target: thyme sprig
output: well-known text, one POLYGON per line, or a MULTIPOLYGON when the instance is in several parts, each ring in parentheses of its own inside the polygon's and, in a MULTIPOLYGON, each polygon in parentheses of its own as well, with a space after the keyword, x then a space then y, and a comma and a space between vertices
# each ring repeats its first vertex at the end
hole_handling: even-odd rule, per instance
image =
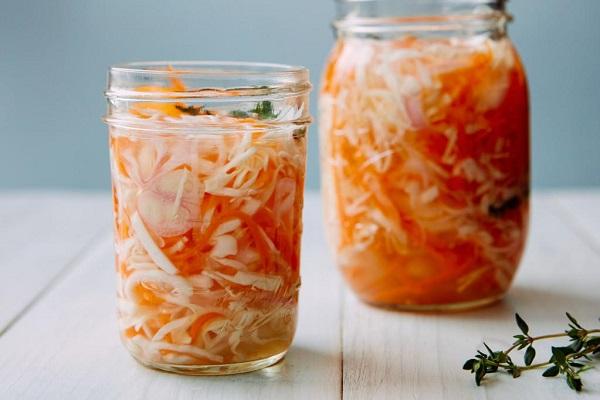
POLYGON ((475 381, 478 387, 487 374, 504 371, 517 378, 525 371, 547 367, 541 375, 545 377, 552 377, 564 374, 566 382, 570 388, 576 391, 581 391, 583 386, 580 374, 594 367, 590 363, 594 361, 590 356, 600 354, 600 336, 594 336, 594 334, 600 333, 600 329, 585 329, 571 314, 565 313, 569 321, 568 329, 561 333, 534 336, 530 335, 528 325, 519 314, 515 314, 516 323, 522 333, 513 336, 516 340, 509 348, 503 351, 494 351, 484 342, 487 353, 478 350, 474 358, 467 360, 462 368, 475 374, 475 381), (533 363, 536 356, 536 350, 533 345, 541 340, 560 338, 561 337, 569 337, 570 345, 559 347, 552 347, 552 355, 549 360, 545 362, 533 363), (515 350, 519 351, 526 349, 523 356, 524 366, 514 363, 509 354, 515 350))

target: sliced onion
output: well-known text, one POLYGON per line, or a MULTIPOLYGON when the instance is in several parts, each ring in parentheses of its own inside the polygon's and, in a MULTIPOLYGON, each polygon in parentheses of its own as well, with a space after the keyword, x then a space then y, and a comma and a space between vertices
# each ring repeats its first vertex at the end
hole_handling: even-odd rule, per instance
POLYGON ((139 195, 137 201, 137 208, 145 223, 158 235, 164 237, 170 237, 180 235, 190 230, 198 216, 201 194, 201 186, 197 178, 186 169, 179 169, 168 172, 157 178, 143 191, 139 195))
POLYGON ((163 339, 167 334, 171 333, 176 330, 183 328, 187 329, 193 322, 197 316, 193 314, 182 318, 176 319, 162 326, 156 333, 152 338, 152 341, 159 341, 163 339))
POLYGON ((175 304, 178 304, 186 306, 189 302, 189 298, 193 295, 193 288, 187 280, 179 276, 171 275, 159 270, 151 271, 137 271, 133 273, 126 279, 125 286, 126 297, 130 300, 134 301, 138 300, 135 291, 135 287, 139 284, 143 284, 147 287, 152 287, 153 292, 171 302, 175 304))

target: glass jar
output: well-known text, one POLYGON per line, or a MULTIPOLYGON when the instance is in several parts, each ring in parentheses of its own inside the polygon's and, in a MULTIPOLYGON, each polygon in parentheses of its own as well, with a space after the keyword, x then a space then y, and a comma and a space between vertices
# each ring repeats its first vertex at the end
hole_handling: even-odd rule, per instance
POLYGON ((529 210, 529 121, 528 90, 523 66, 506 32, 506 26, 510 19, 501 0, 338 0, 339 19, 334 23, 338 39, 326 65, 320 97, 320 130, 322 161, 322 184, 329 237, 338 265, 347 281, 360 298, 371 304, 411 310, 455 310, 484 305, 500 299, 510 286, 524 248, 529 210))
POLYGON ((107 96, 113 195, 119 328, 123 343, 136 360, 149 367, 187 374, 216 375, 251 371, 274 364, 284 356, 293 339, 296 324, 299 276, 301 224, 306 152, 306 132, 310 119, 308 112, 308 96, 310 85, 306 68, 271 64, 198 62, 120 64, 110 69, 107 96))

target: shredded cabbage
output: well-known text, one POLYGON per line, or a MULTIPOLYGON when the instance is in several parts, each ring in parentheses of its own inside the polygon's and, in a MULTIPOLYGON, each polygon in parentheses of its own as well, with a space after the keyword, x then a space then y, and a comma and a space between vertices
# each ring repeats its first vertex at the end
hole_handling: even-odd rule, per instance
POLYGON ((529 162, 529 131, 527 90, 522 66, 509 41, 504 38, 417 38, 409 36, 389 39, 341 38, 334 49, 325 72, 320 101, 320 128, 322 151, 322 184, 329 234, 339 264, 347 279, 360 296, 369 302, 390 305, 459 303, 497 296, 507 289, 523 250, 528 212, 529 162))
MULTIPOLYGON (((275 132, 248 118, 241 120, 218 114, 192 116, 180 114, 171 106, 151 103, 133 109, 128 119, 156 120, 156 124, 178 118, 189 126, 200 128, 220 122, 239 129, 239 133, 218 135, 206 133, 147 134, 133 128, 110 126, 118 277, 119 319, 123 340, 130 351, 142 362, 175 365, 202 365, 244 362, 265 358, 286 351, 294 335, 299 283, 299 250, 303 185, 305 166, 305 137, 294 133, 296 127, 279 126, 275 132)), ((291 116, 303 111, 290 109, 281 111, 291 116)))

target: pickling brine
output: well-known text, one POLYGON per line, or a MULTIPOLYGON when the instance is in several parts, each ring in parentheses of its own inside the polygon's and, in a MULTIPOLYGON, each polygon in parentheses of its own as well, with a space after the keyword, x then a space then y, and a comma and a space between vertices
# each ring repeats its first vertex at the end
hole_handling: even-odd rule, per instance
MULTIPOLYGON (((361 18, 359 9, 337 23, 339 37, 326 66, 320 100, 320 129, 322 149, 322 182, 330 241, 339 267, 347 281, 358 295, 369 303, 406 309, 461 309, 489 303, 502 297, 511 283, 524 248, 529 210, 529 128, 528 93, 523 66, 503 27, 507 19, 502 2, 489 1, 498 7, 470 15, 471 0, 461 0, 457 14, 385 18, 361 18)), ((427 3, 430 9, 445 2, 438 0, 427 3)), ((391 3, 375 0, 370 3, 391 3)))
MULTIPOLYGON (((305 70, 288 67, 249 64, 229 65, 179 65, 169 68, 152 65, 147 67, 164 79, 157 85, 132 86, 131 90, 113 89, 112 108, 108 116, 114 203, 118 310, 119 329, 124 345, 138 361, 151 367, 190 374, 223 374, 249 371, 270 365, 282 358, 291 344, 295 331, 298 296, 302 205, 305 169, 307 115, 304 101, 309 86, 306 80, 297 95, 281 101, 265 99, 265 88, 188 89, 183 80, 221 79, 210 74, 213 69, 225 68, 223 75, 254 73, 281 73, 306 79, 305 70)), ((112 74, 122 73, 118 67, 112 74)), ((142 68, 140 74, 149 72, 142 68)))

